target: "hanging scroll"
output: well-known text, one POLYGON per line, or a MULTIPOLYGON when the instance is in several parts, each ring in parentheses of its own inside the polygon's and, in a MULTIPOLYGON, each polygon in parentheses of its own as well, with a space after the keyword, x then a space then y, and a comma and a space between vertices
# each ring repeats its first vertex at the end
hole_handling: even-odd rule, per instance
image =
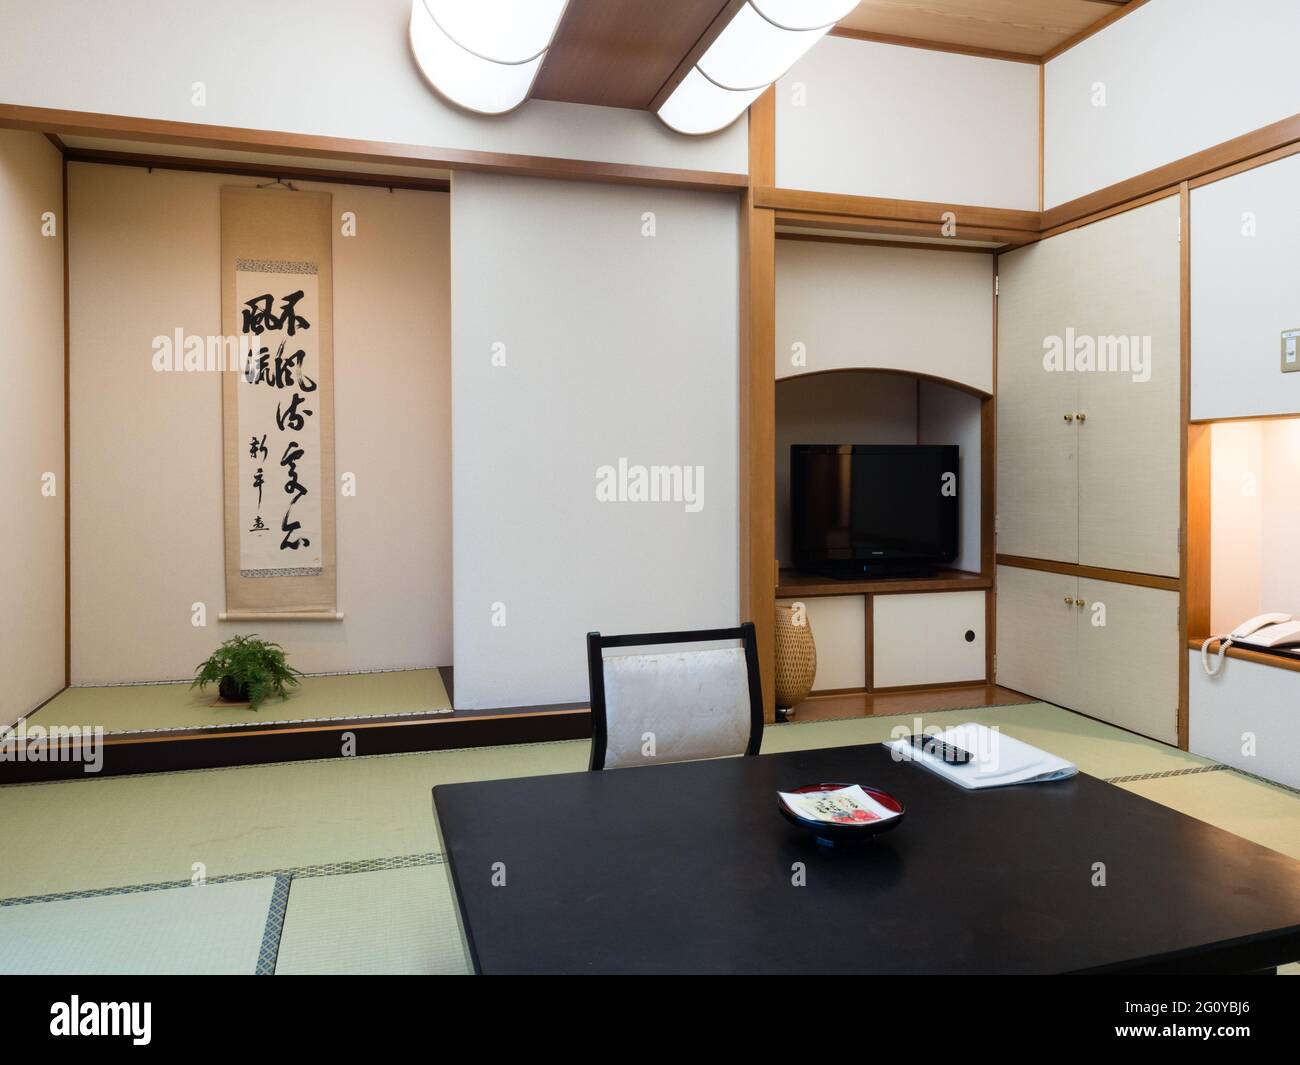
POLYGON ((221 189, 223 334, 238 338, 242 367, 223 376, 223 410, 227 616, 245 619, 282 615, 337 617, 334 518, 331 198, 327 193, 228 187, 221 189))

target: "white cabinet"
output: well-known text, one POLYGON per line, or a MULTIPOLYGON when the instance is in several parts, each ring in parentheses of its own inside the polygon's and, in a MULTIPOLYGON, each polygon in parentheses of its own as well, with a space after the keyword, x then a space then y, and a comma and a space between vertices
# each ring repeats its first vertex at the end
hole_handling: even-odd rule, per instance
POLYGON ((1179 645, 1178 594, 1172 591, 1080 578, 1078 584, 1079 613, 1076 700, 1072 707, 1083 713, 1170 744, 1177 744, 1178 676, 1184 655, 1179 645))
POLYGON ((1078 558, 1078 489, 1077 434, 1072 414, 1078 410, 1078 382, 1074 374, 1043 372, 1043 339, 1060 329, 1058 307, 1062 300, 1058 249, 1054 238, 999 257, 998 337, 997 352, 997 545, 999 553, 1073 562, 1078 558))
POLYGON ((1300 748, 1300 672, 1231 657, 1225 658, 1219 673, 1211 678, 1203 672, 1198 649, 1188 653, 1189 683, 1189 748, 1190 752, 1300 790, 1300 761, 1295 757, 1300 748))
POLYGON ((1178 558, 1181 363, 1178 201, 1176 195, 999 256, 998 318, 998 553, 1176 577, 1178 558))
POLYGON ((1178 672, 1182 657, 1179 645, 1177 592, 1003 566, 997 570, 997 683, 1167 743, 1177 742, 1178 672))
POLYGON ((1075 651, 1078 610, 1074 605, 1077 588, 1077 577, 1003 566, 997 569, 996 649, 996 683, 1059 705, 1072 706, 1076 686, 1077 656, 1075 651))
POLYGON ((1191 418, 1199 420, 1295 414, 1300 408, 1300 373, 1283 372, 1283 334, 1300 326, 1300 170, 1300 155, 1294 155, 1194 189, 1190 196, 1191 226, 1195 237, 1190 247, 1191 367, 1191 418))
POLYGON ((935 592, 910 592, 817 596, 778 599, 781 605, 803 602, 817 650, 817 666, 812 694, 870 690, 881 690, 985 682, 987 675, 986 591, 935 592))
POLYGON ((817 653, 817 667, 812 689, 814 693, 862 689, 866 683, 866 599, 860 595, 847 595, 778 600, 781 605, 803 602, 817 653))
POLYGON ((983 681, 986 677, 985 594, 982 590, 965 592, 876 595, 872 597, 873 670, 872 685, 875 689, 983 681))

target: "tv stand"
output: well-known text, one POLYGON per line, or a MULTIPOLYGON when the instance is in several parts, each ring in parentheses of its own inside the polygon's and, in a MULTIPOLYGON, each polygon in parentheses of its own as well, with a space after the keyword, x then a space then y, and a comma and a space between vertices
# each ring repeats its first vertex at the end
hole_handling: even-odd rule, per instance
POLYGON ((993 576, 946 568, 936 568, 926 577, 897 577, 887 576, 844 578, 834 578, 801 570, 781 569, 776 598, 791 598, 864 594, 918 593, 991 589, 993 585, 993 576))
POLYGON ((933 578, 937 572, 936 565, 921 563, 870 563, 853 562, 849 563, 833 563, 812 568, 804 571, 838 581, 858 581, 920 579, 933 578))

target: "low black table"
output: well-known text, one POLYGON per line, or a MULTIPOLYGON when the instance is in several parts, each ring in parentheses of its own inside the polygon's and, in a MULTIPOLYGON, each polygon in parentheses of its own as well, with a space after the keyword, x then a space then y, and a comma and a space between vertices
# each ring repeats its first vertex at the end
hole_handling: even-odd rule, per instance
POLYGON ((467 950, 476 970, 486 973, 762 972, 767 973, 1045 973, 1085 971, 1238 972, 1259 970, 1300 959, 1300 862, 1084 774, 1061 782, 968 792, 916 765, 897 761, 879 744, 690 763, 438 786, 433 789, 435 813, 456 892, 467 950), (883 788, 905 802, 901 826, 866 846, 825 848, 787 822, 777 811, 776 792, 818 782, 851 782, 883 788), (794 886, 797 862, 805 869, 806 886, 794 886), (1105 886, 1093 885, 1103 862, 1105 886))

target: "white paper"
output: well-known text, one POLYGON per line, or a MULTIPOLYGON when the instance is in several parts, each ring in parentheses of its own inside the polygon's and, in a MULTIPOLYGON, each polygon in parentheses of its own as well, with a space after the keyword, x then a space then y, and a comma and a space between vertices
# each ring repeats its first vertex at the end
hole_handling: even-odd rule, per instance
POLYGON ((898 812, 882 805, 857 784, 850 787, 829 791, 806 793, 778 793, 789 808, 804 819, 836 824, 872 823, 898 817, 898 812))
POLYGON ((967 764, 953 764, 937 755, 917 750, 905 739, 890 741, 885 745, 902 760, 915 761, 966 789, 979 789, 1064 779, 1079 772, 1073 763, 977 723, 967 723, 944 730, 936 735, 940 741, 967 751, 973 756, 967 764))

